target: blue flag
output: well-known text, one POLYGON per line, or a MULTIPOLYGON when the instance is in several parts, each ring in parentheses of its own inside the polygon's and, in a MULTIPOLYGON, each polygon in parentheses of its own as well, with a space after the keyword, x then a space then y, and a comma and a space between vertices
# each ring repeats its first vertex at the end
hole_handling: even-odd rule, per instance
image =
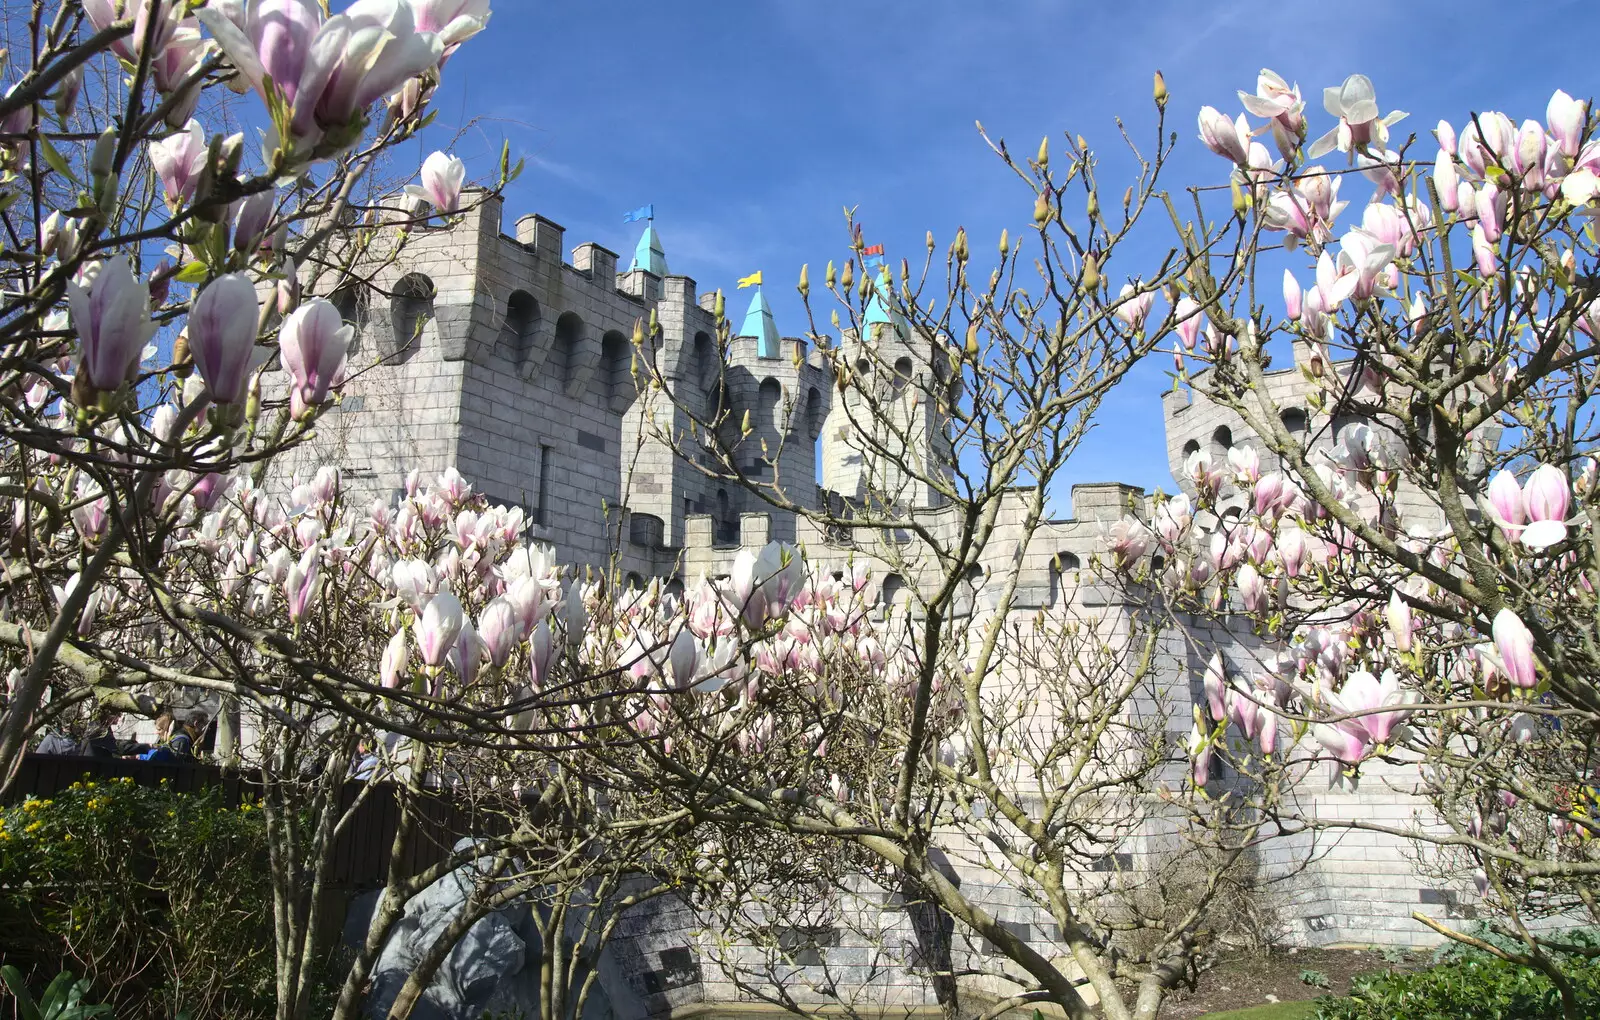
POLYGON ((654 216, 653 208, 653 204, 648 204, 625 214, 622 222, 630 222, 640 220, 653 220, 654 216))

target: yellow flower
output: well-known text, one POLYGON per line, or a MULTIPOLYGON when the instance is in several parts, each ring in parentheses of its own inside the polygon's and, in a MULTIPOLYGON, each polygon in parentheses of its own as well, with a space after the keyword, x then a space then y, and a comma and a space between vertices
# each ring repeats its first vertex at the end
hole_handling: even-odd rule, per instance
POLYGON ((35 821, 25 828, 25 833, 31 833, 42 827, 42 822, 35 821))
POLYGON ((69 833, 64 834, 64 841, 70 841, 73 839, 73 835, 69 831, 69 833))

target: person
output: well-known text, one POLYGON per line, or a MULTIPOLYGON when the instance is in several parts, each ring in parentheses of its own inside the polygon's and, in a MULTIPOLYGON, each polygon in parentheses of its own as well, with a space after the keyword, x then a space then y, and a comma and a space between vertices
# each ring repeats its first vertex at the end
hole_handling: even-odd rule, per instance
POLYGON ((176 727, 167 743, 169 749, 175 757, 181 760, 193 760, 199 748, 198 743, 209 722, 209 715, 202 711, 195 711, 176 727))
POLYGON ((140 756, 144 760, 159 762, 188 761, 193 759, 198 737, 209 720, 205 712, 195 712, 180 723, 171 710, 163 708, 156 718, 157 744, 140 756))
POLYGON ((140 755, 149 750, 149 746, 134 740, 117 738, 114 730, 121 719, 121 713, 109 707, 103 706, 97 712, 94 722, 90 726, 78 753, 99 758, 114 758, 140 755))

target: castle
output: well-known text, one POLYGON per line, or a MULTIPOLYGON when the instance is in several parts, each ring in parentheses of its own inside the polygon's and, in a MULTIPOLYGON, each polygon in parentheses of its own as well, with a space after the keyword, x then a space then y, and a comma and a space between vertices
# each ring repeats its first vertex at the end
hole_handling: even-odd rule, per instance
MULTIPOLYGON (((562 562, 616 567, 618 577, 637 585, 656 577, 670 587, 728 573, 737 551, 776 539, 802 543, 824 570, 874 551, 848 534, 822 534, 805 518, 774 511, 737 482, 675 455, 658 437, 689 433, 689 412, 706 421, 720 404, 750 429, 738 449, 753 452, 738 468, 750 482, 774 486, 801 506, 850 505, 885 489, 933 530, 943 521, 935 494, 893 477, 893 469, 862 454, 853 416, 822 357, 802 339, 782 336, 758 288, 721 359, 716 340, 715 293, 699 293, 696 280, 669 273, 663 243, 650 223, 625 270, 616 254, 590 241, 576 245, 567 261, 564 228, 541 215, 525 215, 505 234, 500 199, 489 196, 449 224, 412 231, 401 249, 373 255, 371 276, 328 295, 357 328, 345 396, 319 421, 316 441, 295 452, 294 468, 337 462, 354 488, 387 499, 414 465, 434 472, 452 465, 491 500, 525 508, 534 538, 554 545, 562 562), (634 368, 634 326, 653 315, 661 330, 654 361, 684 407, 641 393, 634 368)), ((1352 831, 1322 841, 1279 841, 1265 855, 1265 872, 1291 876, 1275 893, 1289 939, 1305 944, 1422 944, 1435 938, 1409 917, 1414 910, 1463 916, 1457 892, 1421 876, 1395 840, 1352 831)), ((1117 596, 1077 570, 1102 547, 1104 527, 1148 502, 1143 489, 1114 482, 1073 486, 1071 518, 1043 524, 1023 554, 1017 612, 1105 606, 1117 596)), ((637 956, 635 986, 653 1011, 733 998, 685 935, 686 918, 667 912, 633 923, 620 950, 637 956)), ((1252 439, 1238 416, 1182 389, 1163 398, 1170 467, 1179 487, 1190 488, 1182 464, 1198 448, 1219 457, 1252 439)), ((1422 805, 1406 793, 1404 775, 1374 766, 1360 791, 1305 789, 1301 804, 1325 817, 1358 817, 1407 825, 1422 805)), ((841 340, 857 373, 879 373, 889 393, 938 360, 923 350, 880 305, 867 311, 874 349, 856 360, 853 335, 841 340)), ((1187 731, 1191 705, 1200 703, 1203 653, 1174 640, 1161 667, 1172 694, 1172 732, 1187 731)), ((997 884, 988 908, 1052 957, 1052 923, 1036 904, 997 884)), ((912 402, 897 424, 910 439, 907 456, 934 460, 948 451, 928 401, 912 402)), ((976 607, 995 569, 1008 569, 1019 537, 1006 511, 971 583, 976 607)), ((916 564, 883 560, 873 572, 877 599, 889 605, 923 582, 916 564)), ((877 982, 878 966, 846 941, 826 950, 826 965, 877 982)), ((1303 410, 1285 413, 1285 425, 1331 440, 1339 423, 1303 410)), ((1208 637, 1247 656, 1260 643, 1248 632, 1213 629, 1208 637)), ((1302 388, 1296 367, 1273 374, 1274 394, 1290 398, 1302 388)), ((927 1003, 929 992, 908 987, 894 1001, 927 1003)))

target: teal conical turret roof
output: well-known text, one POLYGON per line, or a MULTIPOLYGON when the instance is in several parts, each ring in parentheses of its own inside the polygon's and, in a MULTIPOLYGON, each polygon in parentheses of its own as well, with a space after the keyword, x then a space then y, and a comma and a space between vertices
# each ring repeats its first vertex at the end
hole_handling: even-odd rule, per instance
POLYGON ((659 236, 651 222, 647 222, 646 227, 637 244, 630 270, 642 269, 661 277, 668 275, 667 263, 659 236))
POLYGON ((872 327, 878 325, 887 325, 904 336, 905 330, 904 319, 893 304, 892 289, 893 285, 884 268, 882 256, 872 255, 866 260, 866 269, 873 284, 864 313, 864 321, 868 328, 869 336, 876 332, 872 327))
POLYGON ((780 336, 771 310, 764 297, 758 284, 739 332, 735 335, 739 337, 755 337, 758 341, 758 355, 762 357, 777 357, 779 353, 779 344, 780 336))

